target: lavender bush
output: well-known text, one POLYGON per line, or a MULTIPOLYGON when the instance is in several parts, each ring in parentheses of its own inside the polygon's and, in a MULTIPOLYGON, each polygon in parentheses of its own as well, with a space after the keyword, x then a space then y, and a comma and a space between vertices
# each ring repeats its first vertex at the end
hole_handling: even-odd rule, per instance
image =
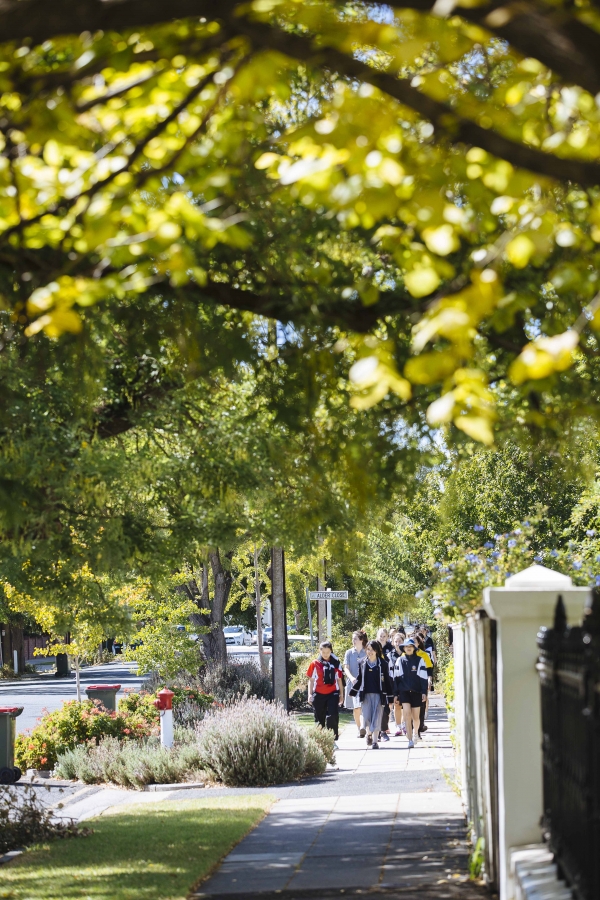
POLYGON ((321 774, 326 770, 327 758, 320 745, 322 737, 316 738, 312 732, 305 730, 291 719, 280 705, 256 698, 246 698, 231 703, 221 710, 210 712, 196 728, 201 768, 215 780, 230 786, 262 786, 286 782, 303 776, 321 774))
POLYGON ((77 778, 87 784, 108 782, 128 787, 140 788, 147 784, 184 782, 198 776, 200 756, 191 732, 184 734, 178 729, 176 743, 172 749, 163 748, 155 737, 137 742, 120 742, 114 738, 105 738, 97 746, 81 745, 59 756, 55 774, 59 777, 72 779, 77 778))

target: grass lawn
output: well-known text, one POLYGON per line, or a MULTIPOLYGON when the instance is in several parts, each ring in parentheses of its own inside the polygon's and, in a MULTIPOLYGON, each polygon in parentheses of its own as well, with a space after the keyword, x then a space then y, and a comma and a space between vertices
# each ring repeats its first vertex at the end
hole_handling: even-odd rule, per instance
POLYGON ((167 801, 119 807, 118 812, 84 822, 95 832, 88 837, 60 840, 31 849, 11 863, 0 868, 0 898, 14 900, 147 900, 184 900, 192 886, 212 869, 268 811, 273 798, 266 795, 238 796, 178 802, 167 801))
MULTIPOLYGON (((314 715, 311 713, 299 713, 293 717, 299 724, 305 726, 311 726, 315 724, 314 719, 314 715)), ((353 722, 353 713, 345 711, 340 711, 339 720, 340 729, 346 725, 353 722)))

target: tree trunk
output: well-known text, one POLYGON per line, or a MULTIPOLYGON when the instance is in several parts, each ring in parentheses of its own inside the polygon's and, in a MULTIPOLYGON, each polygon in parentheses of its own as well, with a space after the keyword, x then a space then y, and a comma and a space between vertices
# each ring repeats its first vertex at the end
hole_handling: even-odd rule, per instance
MULTIPOLYGON (((223 618, 231 587, 232 581, 232 573, 223 567, 218 549, 210 552, 208 557, 214 577, 214 597, 211 603, 209 594, 208 569, 206 562, 202 568, 200 591, 195 581, 187 590, 201 611, 191 617, 193 624, 207 630, 201 636, 203 652, 206 659, 217 660, 225 662, 227 657, 225 640, 223 632, 223 618)), ((231 558, 231 554, 227 554, 227 558, 231 558)))
MULTIPOLYGON (((211 609, 211 630, 209 635, 203 636, 209 640, 205 643, 210 647, 210 657, 226 663, 227 653, 223 625, 224 614, 232 584, 232 573, 223 567, 218 548, 214 551, 209 553, 209 559, 215 583, 213 603, 211 609)), ((233 553, 227 553, 226 558, 231 559, 233 553)))
POLYGON ((257 621, 257 642, 260 667, 263 674, 267 674, 267 662, 265 657, 263 645, 262 622, 261 595, 260 582, 258 566, 258 551, 255 545, 254 552, 255 590, 255 601, 257 621))
MULTIPOLYGON (((218 549, 209 553, 208 559, 213 573, 215 585, 213 602, 211 602, 209 591, 208 570, 208 564, 204 563, 201 571, 200 588, 194 579, 183 587, 200 611, 190 617, 192 624, 207 631, 200 635, 204 657, 208 660, 218 660, 225 663, 227 656, 225 640, 223 630, 223 616, 227 604, 232 583, 232 573, 223 567, 218 549)), ((230 559, 233 553, 227 553, 226 558, 230 559)))
POLYGON ((24 643, 23 628, 18 625, 7 623, 1 627, 5 634, 2 639, 3 656, 5 665, 14 668, 14 653, 16 650, 18 672, 22 674, 24 672, 25 662, 24 643))

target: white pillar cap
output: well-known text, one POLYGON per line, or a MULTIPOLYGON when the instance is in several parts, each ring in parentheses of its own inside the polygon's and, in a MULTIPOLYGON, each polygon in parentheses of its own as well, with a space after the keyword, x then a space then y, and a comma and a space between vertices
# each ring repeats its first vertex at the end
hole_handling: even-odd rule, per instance
POLYGON ((505 581, 505 589, 512 590, 528 591, 535 590, 565 590, 573 587, 572 579, 568 576, 538 564, 528 567, 528 568, 509 577, 505 581))

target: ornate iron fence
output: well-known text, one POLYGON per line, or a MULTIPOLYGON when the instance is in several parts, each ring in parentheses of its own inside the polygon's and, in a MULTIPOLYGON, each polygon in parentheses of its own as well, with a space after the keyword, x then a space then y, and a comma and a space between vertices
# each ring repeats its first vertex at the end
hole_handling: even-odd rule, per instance
POLYGON ((553 628, 542 628, 538 635, 543 743, 544 834, 561 872, 573 890, 577 900, 596 900, 600 895, 600 591, 594 589, 591 607, 581 626, 568 627, 562 596, 558 598, 553 628))

